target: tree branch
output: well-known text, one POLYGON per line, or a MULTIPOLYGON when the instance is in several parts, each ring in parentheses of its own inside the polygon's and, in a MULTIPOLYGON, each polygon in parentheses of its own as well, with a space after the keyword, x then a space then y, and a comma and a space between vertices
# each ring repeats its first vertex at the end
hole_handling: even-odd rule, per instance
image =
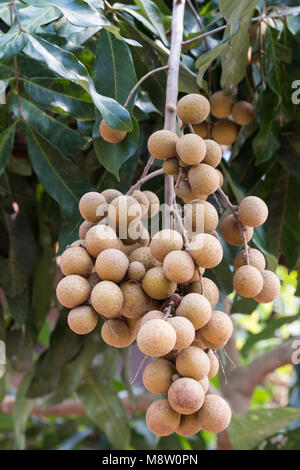
POLYGON ((164 174, 164 170, 163 169, 159 169, 149 174, 138 180, 138 182, 130 188, 126 195, 128 195, 132 194, 135 190, 140 188, 140 186, 151 179, 164 174))
POLYGON ((152 75, 161 71, 167 70, 169 67, 168 63, 167 65, 154 69, 150 71, 142 77, 141 78, 130 91, 128 96, 124 104, 124 108, 126 108, 128 105, 132 97, 136 91, 145 80, 152 75))

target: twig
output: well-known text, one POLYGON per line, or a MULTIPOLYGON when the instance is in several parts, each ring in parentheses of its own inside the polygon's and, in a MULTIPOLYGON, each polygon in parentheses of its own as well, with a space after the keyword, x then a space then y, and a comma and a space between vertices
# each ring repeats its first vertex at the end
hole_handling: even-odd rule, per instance
POLYGON ((144 355, 143 359, 140 361, 137 371, 135 375, 131 381, 130 383, 132 386, 135 382, 145 362, 149 356, 145 355, 144 355))
POLYGON ((141 84, 149 77, 152 75, 161 71, 167 70, 169 68, 169 64, 166 65, 155 69, 154 69, 150 71, 142 77, 141 78, 134 86, 129 93, 129 94, 124 104, 124 108, 126 108, 128 105, 132 97, 141 84))
POLYGON ((189 127, 190 132, 194 134, 195 132, 192 125, 190 124, 188 124, 188 129, 189 127))
MULTIPOLYGON (((141 176, 140 179, 141 180, 146 177, 155 159, 153 156, 150 156, 141 176)), ((140 184, 138 188, 139 190, 140 186, 140 184)))
POLYGON ((20 34, 21 33, 25 31, 22 28, 19 16, 18 11, 15 4, 15 0, 11 0, 11 5, 13 6, 15 13, 19 29, 20 34))
MULTIPOLYGON (((192 12, 200 28, 200 30, 203 30, 203 24, 200 16, 196 10, 191 0, 187 0, 188 5, 192 12)), ((210 50, 209 49, 208 43, 206 38, 204 38, 204 41, 206 50, 210 50)))
POLYGON ((141 187, 141 185, 150 180, 160 175, 162 175, 164 174, 164 170, 163 169, 159 169, 149 174, 138 180, 138 182, 130 188, 126 195, 128 195, 132 194, 135 190, 141 187))

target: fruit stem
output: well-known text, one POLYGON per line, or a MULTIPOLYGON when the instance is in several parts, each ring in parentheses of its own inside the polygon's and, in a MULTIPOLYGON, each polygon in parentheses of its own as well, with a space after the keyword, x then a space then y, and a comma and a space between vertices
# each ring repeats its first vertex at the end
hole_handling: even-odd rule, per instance
POLYGON ((166 65, 155 69, 154 69, 150 71, 142 77, 140 79, 134 86, 129 93, 127 98, 124 104, 124 107, 125 109, 128 105, 132 97, 136 91, 145 80, 152 75, 161 71, 167 70, 169 68, 169 64, 166 65))
POLYGON ((146 175, 140 179, 139 179, 137 183, 131 187, 127 193, 127 195, 128 195, 132 194, 135 190, 140 188, 142 184, 143 184, 151 179, 164 174, 164 170, 162 168, 151 173, 146 175))

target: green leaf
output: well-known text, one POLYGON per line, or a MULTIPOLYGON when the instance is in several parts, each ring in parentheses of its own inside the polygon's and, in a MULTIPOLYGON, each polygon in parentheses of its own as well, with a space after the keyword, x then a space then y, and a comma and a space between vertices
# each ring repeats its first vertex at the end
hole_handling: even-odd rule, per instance
POLYGON ((284 64, 291 61, 291 57, 292 52, 290 48, 285 46, 278 41, 279 32, 275 29, 271 27, 268 27, 265 36, 265 45, 264 64, 266 80, 271 89, 280 97, 282 96, 285 83, 284 64))
POLYGON ((2 174, 5 169, 9 159, 11 155, 11 153, 13 146, 16 126, 16 122, 13 123, 13 124, 3 131, 0 135, 0 174, 2 174))
POLYGON ((259 0, 219 0, 219 5, 220 11, 230 26, 231 35, 235 30, 237 25, 245 16, 250 14, 259 2, 259 0))
POLYGON ((26 440, 25 433, 27 420, 30 413, 34 405, 34 400, 26 398, 26 393, 32 377, 32 371, 30 371, 23 378, 21 383, 18 387, 15 401, 12 416, 14 425, 15 439, 15 450, 24 450, 26 447, 26 440))
POLYGON ((24 47, 27 41, 26 34, 17 32, 8 33, 6 34, 0 35, 0 59, 8 59, 13 56, 19 53, 24 47))
POLYGON ((279 149, 276 153, 276 155, 281 164, 289 171, 298 179, 300 179, 300 137, 296 135, 294 136, 286 136, 286 138, 282 140, 281 145, 279 149))
POLYGON ((65 249, 65 248, 79 238, 79 233, 78 235, 79 228, 83 220, 79 214, 76 223, 73 220, 72 223, 69 223, 62 226, 61 231, 60 229, 58 244, 59 242, 59 250, 57 254, 59 257, 65 249))
POLYGON ((165 32, 163 20, 163 17, 158 7, 155 3, 150 0, 135 0, 135 3, 140 7, 144 14, 148 17, 150 21, 157 31, 161 39, 166 46, 168 42, 165 32))
POLYGON ((250 314, 255 310, 258 304, 257 302, 250 298, 243 298, 237 295, 236 295, 232 304, 231 313, 235 313, 250 314))
POLYGON ((227 41, 219 44, 215 47, 209 51, 199 57, 196 61, 195 65, 198 70, 197 83, 200 87, 202 87, 203 79, 204 74, 209 67, 215 59, 219 57, 222 52, 228 47, 228 43, 227 41))
MULTIPOLYGON (((61 15, 55 8, 51 7, 40 8, 33 6, 28 6, 19 10, 19 17, 23 30, 30 33, 34 32, 42 25, 47 24, 57 19, 61 15)), ((19 32, 19 27, 18 23, 15 18, 14 24, 10 30, 10 32, 14 31, 19 32)))

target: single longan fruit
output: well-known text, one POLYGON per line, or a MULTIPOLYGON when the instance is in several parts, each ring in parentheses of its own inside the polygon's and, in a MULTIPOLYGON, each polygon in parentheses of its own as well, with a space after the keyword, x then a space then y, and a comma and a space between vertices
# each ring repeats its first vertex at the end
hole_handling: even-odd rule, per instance
POLYGON ((194 275, 195 267, 193 259, 187 252, 179 250, 175 250, 170 252, 165 258, 163 262, 163 269, 164 273, 169 280, 178 283, 184 283, 188 281, 194 275))
POLYGON ((207 393, 209 386, 209 381, 208 376, 206 376, 201 380, 199 382, 201 385, 205 394, 207 393))
POLYGON ((227 428, 230 423, 231 419, 231 410, 229 406, 225 400, 221 397, 217 395, 213 394, 207 394, 204 401, 203 405, 197 414, 199 426, 207 432, 212 433, 219 433, 223 431, 227 428))
POLYGON ((214 308, 217 304, 219 300, 219 290, 215 283, 210 279, 202 276, 201 280, 197 281, 193 283, 188 286, 188 292, 191 293, 197 293, 202 294, 207 298, 210 303, 212 308, 214 308))
POLYGON ((217 211, 213 205, 207 201, 195 201, 190 204, 190 206, 187 206, 185 212, 185 227, 186 225, 189 232, 193 232, 197 234, 203 232, 203 231, 207 233, 212 231, 216 229, 218 225, 219 219, 217 211))
POLYGON ((137 261, 134 261, 130 263, 128 269, 128 275, 129 279, 137 281, 142 280, 146 272, 146 270, 144 266, 141 262, 137 261))
POLYGON ((248 196, 242 200, 239 206, 238 214, 239 218, 243 224, 252 227, 256 227, 262 225, 266 220, 268 216, 268 208, 264 201, 260 198, 255 196, 248 196))
POLYGON ((216 170, 219 176, 220 181, 219 186, 220 187, 222 187, 224 182, 224 177, 220 170, 216 168, 216 170))
POLYGON ((80 240, 75 240, 75 241, 71 243, 70 247, 78 247, 85 248, 86 244, 84 239, 78 239, 80 240))
POLYGON ((128 132, 119 130, 110 127, 104 120, 101 120, 99 130, 101 136, 106 142, 110 143, 115 144, 119 143, 124 140, 128 132))
POLYGON ((177 106, 177 115, 184 123, 189 124, 196 124, 201 123, 208 117, 210 110, 210 106, 209 102, 203 95, 197 94, 188 94, 183 97, 178 101, 177 106))
POLYGON ((164 230, 157 232, 153 237, 150 243, 150 247, 152 255, 158 260, 162 262, 168 253, 175 250, 181 250, 183 246, 183 239, 180 233, 174 230, 164 229, 164 230))
POLYGON ((212 268, 216 266, 221 262, 223 255, 223 251, 221 243, 213 236, 206 233, 198 234, 191 240, 190 247, 190 253, 194 260, 197 265, 206 268, 212 268))
POLYGON ((164 359, 159 358, 152 361, 145 367, 143 374, 143 383, 146 389, 152 393, 161 394, 167 393, 168 390, 172 383, 172 376, 176 373, 176 369, 174 365, 170 362, 164 359))
POLYGON ((132 196, 140 205, 142 209, 142 217, 146 217, 149 209, 150 205, 149 199, 147 197, 143 192, 139 190, 135 190, 132 194, 132 196))
MULTIPOLYGON (((229 215, 225 217, 221 223, 220 228, 221 234, 224 240, 231 245, 236 246, 240 246, 244 243, 242 235, 240 226, 238 222, 233 215, 229 215)), ((243 232, 245 236, 246 242, 250 241, 253 235, 253 228, 247 226, 245 231, 243 232)))
POLYGON ((154 267, 147 271, 142 281, 142 287, 146 294, 153 299, 160 300, 168 298, 172 294, 176 291, 177 285, 175 282, 169 280, 165 275, 162 267, 154 267))
POLYGON ((104 197, 107 203, 108 204, 109 204, 115 199, 120 196, 122 196, 122 193, 119 191, 115 189, 110 189, 112 188, 105 190, 101 193, 104 197))
POLYGON ((184 317, 178 316, 167 319, 167 320, 172 326, 176 332, 176 342, 173 348, 177 350, 188 348, 194 340, 195 334, 195 329, 191 321, 184 317))
POLYGON ((158 357, 163 356, 167 354, 173 349, 176 342, 176 332, 174 328, 167 322, 163 320, 158 319, 154 319, 146 322, 139 330, 137 337, 137 344, 141 352, 149 356, 158 357))
POLYGON ((132 281, 127 281, 121 284, 120 288, 123 294, 124 299, 122 308, 119 314, 129 318, 137 318, 146 313, 149 308, 150 302, 149 298, 142 289, 139 283, 132 281))
POLYGON ((168 399, 169 403, 174 410, 181 414, 185 415, 189 415, 194 413, 198 411, 201 407, 204 401, 205 395, 202 387, 200 383, 194 379, 188 377, 184 377, 176 380, 170 387, 168 391, 168 399))
POLYGON ((63 306, 71 309, 80 305, 87 301, 89 298, 91 291, 90 285, 86 279, 81 276, 77 275, 69 275, 61 279, 56 288, 56 296, 58 300, 63 306))
POLYGON ((140 247, 136 249, 129 255, 129 259, 130 263, 135 262, 133 261, 138 261, 143 264, 147 272, 150 268, 161 266, 161 263, 157 260, 156 260, 152 254, 150 247, 140 247))
POLYGON ((160 203, 159 199, 156 194, 151 191, 143 191, 143 194, 148 198, 149 202, 150 205, 146 216, 149 218, 153 217, 154 216, 158 213, 160 207, 160 203))
POLYGON ((88 283, 89 282, 91 289, 93 289, 94 288, 96 284, 98 284, 101 280, 96 272, 92 272, 87 278, 88 283))
POLYGON ((123 320, 125 321, 128 327, 133 341, 136 339, 139 328, 139 319, 137 318, 124 318, 123 320))
POLYGON ((124 320, 120 319, 111 319, 104 322, 101 329, 101 336, 104 342, 109 345, 118 348, 123 348, 128 346, 132 343, 134 339, 131 333, 127 324, 124 320))
POLYGON ((177 185, 176 184, 175 191, 176 195, 186 203, 189 203, 194 199, 192 193, 191 188, 188 182, 181 178, 177 185))
MULTIPOLYGON (((250 265, 261 271, 265 269, 266 264, 264 255, 258 250, 254 248, 248 248, 249 262, 250 265)), ((246 265, 247 263, 247 259, 246 250, 243 250, 237 254, 234 260, 234 269, 236 270, 242 266, 246 265)))
POLYGON ((242 100, 243 101, 239 101, 233 106, 232 111, 232 117, 235 122, 239 125, 247 125, 252 122, 255 116, 254 106, 250 103, 242 100))
POLYGON ((182 316, 190 320, 196 330, 203 327, 206 323, 210 320, 212 312, 212 308, 207 298, 202 295, 198 293, 191 293, 184 296, 176 310, 176 316, 182 316))
POLYGON ((200 163, 200 164, 191 168, 188 173, 188 180, 191 187, 192 191, 196 192, 202 195, 207 195, 211 194, 215 192, 219 186, 219 176, 216 170, 211 166, 204 163, 200 163))
POLYGON ((176 144, 176 150, 178 155, 183 162, 188 165, 196 165, 200 163, 204 158, 206 151, 206 147, 205 142, 202 138, 195 134, 186 134, 179 138, 176 144))
POLYGON ((123 295, 121 289, 114 283, 110 281, 105 280, 98 283, 93 289, 91 293, 91 303, 94 308, 99 314, 109 318, 119 317, 123 302, 123 295))
POLYGON ((193 125, 193 127, 194 133, 204 139, 206 139, 208 136, 208 124, 207 122, 203 122, 198 124, 193 125))
POLYGON ((195 336, 195 340, 192 344, 192 346, 196 346, 196 347, 200 348, 206 352, 209 349, 214 350, 218 350, 224 347, 227 341, 225 342, 211 342, 204 338, 202 334, 202 329, 201 329, 196 332, 195 336))
POLYGON ((254 297, 254 301, 255 300, 260 303, 268 303, 274 301, 277 296, 279 295, 280 291, 280 281, 277 275, 271 271, 269 270, 262 270, 261 274, 263 278, 263 287, 259 294, 254 297))
POLYGON ((129 261, 127 257, 123 252, 119 250, 114 248, 110 248, 103 251, 97 257, 95 265, 95 269, 99 277, 103 280, 107 280, 117 282, 121 281, 124 277, 127 271, 129 265, 129 261))
POLYGON ((73 274, 81 275, 81 276, 85 277, 89 275, 93 268, 93 262, 91 258, 85 248, 77 247, 70 247, 65 250, 61 256, 60 261, 60 266, 61 270, 65 276, 73 274))
POLYGON ((80 240, 85 240, 86 236, 87 233, 89 229, 93 227, 95 224, 91 222, 89 222, 85 220, 80 226, 79 229, 79 236, 80 240))
POLYGON ((154 319, 164 319, 164 314, 162 311, 156 310, 151 310, 143 315, 139 320, 139 328, 140 328, 147 322, 154 319))
POLYGON ((210 101, 211 113, 214 117, 219 118, 219 119, 228 117, 231 113, 234 104, 234 100, 233 96, 229 94, 225 94, 224 91, 220 90, 220 91, 215 92, 211 97, 210 101))
POLYGON ((231 145, 236 141, 238 133, 238 128, 236 124, 229 120, 225 120, 214 123, 211 134, 213 140, 222 145, 231 145))
POLYGON ((231 320, 229 316, 225 313, 221 311, 213 311, 211 318, 205 326, 201 328, 201 334, 203 338, 209 342, 216 344, 224 343, 228 341, 232 334, 233 330, 233 325, 231 320))
POLYGON ((177 156, 176 155, 176 145, 178 137, 174 132, 167 130, 160 130, 153 133, 148 140, 148 149, 150 154, 154 157, 158 159, 163 160, 177 156))
POLYGON ((233 278, 233 286, 237 293, 242 296, 248 298, 254 297, 259 294, 263 287, 263 278, 259 270, 254 267, 250 265, 244 265, 235 271, 233 278))
POLYGON ((177 158, 171 158, 169 159, 164 161, 162 167, 165 173, 169 175, 172 175, 176 180, 178 176, 180 169, 179 163, 177 158))
POLYGON ((80 213, 85 220, 89 222, 95 223, 101 220, 105 215, 107 208, 107 204, 105 199, 103 195, 97 192, 92 192, 87 193, 82 196, 79 202, 79 209, 80 213))
POLYGON ((99 318, 97 314, 92 307, 88 306, 80 306, 73 309, 69 312, 67 321, 69 326, 72 331, 78 334, 84 335, 89 333, 94 330, 97 324, 99 318))
POLYGON ((190 377, 198 381, 202 380, 206 376, 208 375, 210 368, 210 362, 208 357, 206 353, 201 349, 197 347, 193 346, 189 346, 189 347, 180 351, 177 357, 176 362, 176 369, 180 375, 186 377, 190 377))
POLYGON ((216 167, 220 164, 222 157, 222 149, 220 145, 216 142, 213 140, 209 139, 205 139, 204 142, 206 146, 206 151, 205 156, 203 160, 203 163, 207 164, 215 168, 216 167))
POLYGON ((133 220, 141 218, 142 214, 142 208, 135 198, 131 196, 126 195, 122 195, 113 200, 109 206, 108 211, 108 216, 110 221, 116 226, 117 226, 127 233, 128 224, 133 220))
POLYGON ((173 409, 171 407, 167 399, 163 399, 153 402, 148 408, 146 414, 146 423, 150 431, 156 435, 161 436, 166 436, 170 435, 175 432, 179 425, 180 421, 180 414, 173 409))
POLYGON ((220 366, 218 358, 215 353, 211 350, 210 349, 207 353, 210 363, 210 367, 208 375, 208 378, 209 380, 215 377, 217 374, 219 370, 219 366, 220 366))
POLYGON ((180 423, 178 428, 176 429, 176 433, 182 436, 187 437, 193 436, 198 433, 201 429, 201 427, 198 422, 198 418, 196 412, 195 414, 187 415, 182 415, 180 419, 180 423))
POLYGON ((87 232, 86 237, 86 248, 90 255, 96 258, 99 254, 101 252, 109 248, 114 248, 118 249, 119 245, 119 240, 114 230, 110 227, 102 224, 98 224, 93 227, 87 232))

